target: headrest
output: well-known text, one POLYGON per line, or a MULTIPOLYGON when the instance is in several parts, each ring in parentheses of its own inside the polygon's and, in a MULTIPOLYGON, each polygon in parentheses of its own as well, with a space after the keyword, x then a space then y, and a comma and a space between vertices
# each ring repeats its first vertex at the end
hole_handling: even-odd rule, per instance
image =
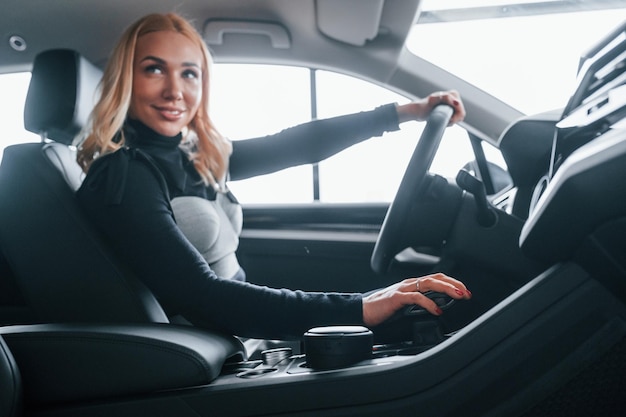
POLYGON ((97 99, 96 92, 103 72, 75 51, 67 49, 55 49, 42 52, 36 56, 33 66, 31 79, 26 100, 24 112, 24 125, 27 130, 65 144, 71 144, 75 137, 86 124, 97 99))

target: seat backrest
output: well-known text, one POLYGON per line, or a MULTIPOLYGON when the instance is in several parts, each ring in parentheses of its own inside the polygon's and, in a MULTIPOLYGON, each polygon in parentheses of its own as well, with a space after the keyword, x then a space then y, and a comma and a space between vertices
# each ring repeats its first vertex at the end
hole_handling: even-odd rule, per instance
POLYGON ((35 322, 168 322, 167 317, 151 292, 117 260, 78 206, 74 193, 82 178, 82 172, 75 159, 75 150, 69 146, 85 124, 93 106, 101 74, 100 70, 74 51, 59 49, 42 52, 35 60, 24 112, 25 128, 42 136, 42 142, 15 145, 6 147, 0 169, 0 249, 35 322))
POLYGON ((17 285, 15 276, 9 265, 4 253, 0 249, 0 326, 17 323, 27 323, 32 322, 34 318, 30 309, 27 305, 23 296, 17 285))

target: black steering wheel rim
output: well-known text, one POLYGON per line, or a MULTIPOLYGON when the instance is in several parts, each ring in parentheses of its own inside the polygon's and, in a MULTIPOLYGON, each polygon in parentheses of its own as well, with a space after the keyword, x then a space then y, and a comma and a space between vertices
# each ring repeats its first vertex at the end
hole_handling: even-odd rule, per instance
POLYGON ((416 195, 424 192, 422 187, 442 138, 444 132, 449 123, 454 109, 446 104, 440 104, 431 111, 423 131, 417 143, 394 199, 390 205, 380 230, 370 261, 371 267, 377 274, 385 274, 396 254, 405 248, 401 237, 403 230, 403 225, 413 205, 412 202, 416 201, 416 195))

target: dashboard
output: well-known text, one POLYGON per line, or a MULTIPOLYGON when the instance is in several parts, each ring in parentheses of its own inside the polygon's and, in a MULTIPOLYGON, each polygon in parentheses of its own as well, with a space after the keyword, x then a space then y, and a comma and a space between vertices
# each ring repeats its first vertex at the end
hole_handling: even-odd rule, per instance
MULTIPOLYGON (((619 274, 623 275, 626 268, 620 236, 626 232, 626 134, 626 23, 593 47, 580 60, 577 88, 557 120, 554 114, 531 118, 534 124, 542 123, 541 142, 534 159, 542 168, 530 168, 532 183, 528 188, 528 214, 520 236, 520 245, 523 251, 534 258, 550 263, 578 258, 594 260, 589 263, 608 262, 614 265, 619 274)), ((519 121, 523 125, 531 122, 527 121, 519 121)))

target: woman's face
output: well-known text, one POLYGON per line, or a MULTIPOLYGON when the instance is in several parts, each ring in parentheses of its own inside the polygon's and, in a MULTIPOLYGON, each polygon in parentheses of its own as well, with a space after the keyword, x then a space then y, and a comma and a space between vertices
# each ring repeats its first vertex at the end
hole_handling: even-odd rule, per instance
POLYGON ((131 118, 139 120, 156 132, 166 136, 175 136, 193 119, 200 105, 202 98, 202 53, 199 47, 183 35, 172 31, 159 31, 149 33, 138 38, 134 55, 132 93, 129 114, 131 118))

